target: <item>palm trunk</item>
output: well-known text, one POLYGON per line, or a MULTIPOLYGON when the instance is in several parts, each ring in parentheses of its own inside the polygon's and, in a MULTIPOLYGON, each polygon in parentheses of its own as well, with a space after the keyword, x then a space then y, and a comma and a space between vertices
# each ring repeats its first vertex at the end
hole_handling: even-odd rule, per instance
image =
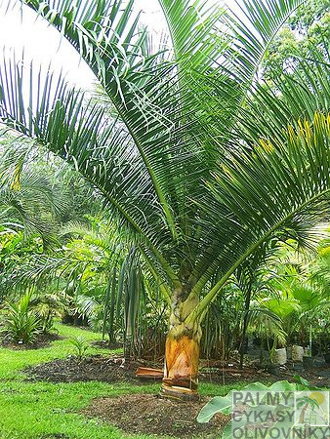
POLYGON ((307 409, 309 405, 309 403, 306 403, 301 413, 299 418, 299 422, 300 424, 304 424, 305 422, 305 416, 307 409))
POLYGON ((240 358, 240 363, 239 368, 243 370, 244 355, 246 339, 246 333, 248 328, 249 318, 249 314, 251 299, 252 288, 252 284, 250 282, 249 287, 246 296, 244 305, 244 309, 243 326, 240 342, 239 348, 240 358))
POLYGON ((174 299, 172 305, 172 311, 170 319, 170 329, 166 340, 164 374, 163 383, 161 393, 165 396, 181 399, 194 399, 198 398, 197 390, 198 384, 198 371, 200 350, 201 328, 198 321, 188 325, 185 321, 187 317, 197 304, 197 298, 191 298, 183 302, 174 299))

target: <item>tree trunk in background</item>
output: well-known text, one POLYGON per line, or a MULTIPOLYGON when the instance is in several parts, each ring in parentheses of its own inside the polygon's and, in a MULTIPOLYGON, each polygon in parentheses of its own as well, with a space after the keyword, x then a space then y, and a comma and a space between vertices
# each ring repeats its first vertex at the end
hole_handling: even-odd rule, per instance
POLYGON ((299 419, 299 423, 301 424, 305 424, 305 418, 306 412, 309 406, 309 402, 307 402, 303 408, 303 410, 301 412, 299 419))
POLYGON ((252 289, 252 285, 250 282, 249 287, 246 296, 244 306, 244 311, 243 326, 240 343, 239 347, 240 359, 240 366, 239 364, 240 369, 243 369, 244 356, 246 345, 246 333, 248 328, 249 316, 248 314, 250 309, 251 297, 252 289))
POLYGON ((198 386, 198 371, 200 350, 201 328, 198 321, 188 324, 185 321, 198 302, 197 298, 191 298, 183 302, 180 299, 180 294, 175 294, 172 303, 172 312, 170 318, 170 327, 166 341, 165 354, 164 375, 162 388, 161 392, 163 396, 187 400, 198 398, 197 390, 198 386))

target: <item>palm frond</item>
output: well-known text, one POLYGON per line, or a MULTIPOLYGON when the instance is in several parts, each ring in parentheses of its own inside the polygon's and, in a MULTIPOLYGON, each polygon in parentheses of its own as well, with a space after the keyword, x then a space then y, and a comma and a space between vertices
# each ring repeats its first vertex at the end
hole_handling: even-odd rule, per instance
POLYGON ((188 0, 158 0, 163 10, 165 18, 167 22, 176 59, 182 67, 188 70, 196 70, 201 72, 209 69, 210 64, 222 54, 225 46, 224 38, 218 28, 220 17, 224 14, 224 10, 217 5, 211 6, 208 2, 197 0, 192 2, 188 0))
POLYGON ((218 244, 223 250, 214 262, 219 265, 225 274, 213 289, 208 293, 194 312, 199 313, 215 296, 220 288, 230 276, 251 254, 274 238, 284 240, 291 238, 303 241, 313 239, 312 225, 322 217, 329 205, 330 180, 329 176, 330 150, 329 145, 330 117, 316 112, 312 128, 306 120, 297 131, 292 126, 288 127, 285 144, 260 141, 260 145, 252 153, 240 153, 231 157, 226 164, 220 164, 219 175, 215 175, 214 185, 210 185, 211 196, 204 199, 210 216, 210 205, 214 211, 213 222, 217 224, 209 233, 218 233, 219 239, 218 244), (237 254, 241 255, 239 259, 234 260, 237 254), (302 172, 307 167, 308 171, 302 172))
POLYGON ((237 80, 243 84, 243 92, 246 96, 246 86, 251 87, 252 83, 256 75, 269 46, 281 28, 295 11, 306 1, 304 0, 244 0, 235 2, 240 11, 239 15, 230 10, 226 17, 230 33, 233 33, 234 43, 230 46, 227 56, 229 60, 228 67, 237 80))
MULTIPOLYGON (((173 236, 179 235, 176 229, 177 220, 171 207, 168 187, 175 177, 175 172, 171 163, 165 160, 166 155, 171 155, 174 151, 168 149, 172 134, 180 142, 176 148, 182 148, 183 144, 180 137, 184 127, 187 135, 187 126, 175 122, 179 120, 178 104, 173 106, 173 101, 177 101, 176 87, 171 84, 165 85, 173 74, 173 68, 161 62, 156 66, 157 55, 147 56, 145 49, 147 38, 146 31, 139 36, 135 35, 137 20, 130 21, 134 2, 130 0, 124 8, 122 2, 116 2, 111 6, 106 2, 102 2, 98 8, 94 2, 75 2, 68 0, 64 2, 57 1, 47 4, 37 1, 28 1, 27 4, 37 11, 52 24, 62 31, 71 44, 75 47, 90 66, 100 81, 121 121, 126 128, 125 134, 127 139, 138 153, 148 174, 167 224, 173 236), (163 168, 167 166, 167 179, 164 179, 163 168), (161 155, 163 160, 159 160, 161 155)), ((187 148, 182 154, 187 156, 187 148)))

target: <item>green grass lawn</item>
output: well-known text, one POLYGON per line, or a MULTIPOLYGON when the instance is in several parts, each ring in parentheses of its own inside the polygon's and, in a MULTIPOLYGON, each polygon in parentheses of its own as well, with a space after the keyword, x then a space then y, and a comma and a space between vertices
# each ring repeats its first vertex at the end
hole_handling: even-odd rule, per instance
MULTIPOLYGON (((110 385, 106 383, 94 382, 62 383, 56 384, 45 382, 27 382, 22 369, 27 366, 49 361, 56 358, 63 358, 75 352, 69 338, 82 336, 89 341, 100 340, 101 336, 86 330, 57 324, 58 332, 66 339, 54 341, 49 347, 35 350, 13 350, 6 348, 0 348, 0 439, 29 439, 54 438, 63 436, 71 439, 126 438, 150 438, 155 436, 143 435, 126 435, 116 428, 97 419, 91 419, 79 414, 79 410, 88 405, 91 399, 97 397, 112 396, 135 393, 156 393, 159 389, 159 384, 136 386, 126 383, 110 385)), ((234 386, 221 386, 209 384, 201 384, 200 393, 210 395, 224 395, 234 386)), ((90 347, 89 354, 108 352, 103 349, 90 347)))

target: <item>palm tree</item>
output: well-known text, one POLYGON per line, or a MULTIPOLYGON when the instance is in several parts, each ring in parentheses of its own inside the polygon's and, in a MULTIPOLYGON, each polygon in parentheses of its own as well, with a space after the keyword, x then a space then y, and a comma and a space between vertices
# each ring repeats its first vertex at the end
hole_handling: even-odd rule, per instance
POLYGON ((24 237, 38 236, 41 238, 44 249, 57 243, 56 232, 57 234, 57 226, 56 222, 59 216, 69 208, 69 194, 54 185, 41 169, 23 169, 23 165, 19 170, 10 173, 10 169, 3 173, 3 166, 1 166, 0 173, 2 178, 0 178, 0 226, 2 229, 2 234, 24 232, 24 237), (7 174, 11 174, 11 178, 7 174))
MULTIPOLYGON (((103 296, 100 302, 104 304, 103 317, 103 334, 108 325, 109 343, 115 342, 114 329, 115 323, 119 324, 123 332, 125 358, 129 360, 135 340, 135 335, 140 309, 141 295, 143 276, 139 261, 140 257, 136 249, 125 242, 125 235, 121 234, 111 226, 111 222, 99 215, 98 219, 90 217, 90 224, 86 225, 79 222, 70 222, 62 231, 62 235, 71 236, 71 240, 66 246, 66 254, 60 264, 69 272, 75 271, 78 266, 76 255, 81 253, 79 287, 80 293, 79 302, 86 305, 86 315, 92 314, 91 300, 91 296, 97 296, 96 290, 101 290, 103 296), (90 288, 92 294, 87 294, 90 288), (72 239, 74 237, 81 239, 72 239)), ((58 266, 55 270, 51 270, 52 275, 58 275, 58 266)), ((45 263, 44 268, 49 272, 45 263)))
POLYGON ((157 53, 151 52, 147 30, 138 28, 138 17, 134 17, 134 1, 51 0, 24 0, 24 4, 30 7, 60 31, 90 66, 106 95, 100 103, 77 90, 71 90, 62 78, 50 74, 45 78, 32 66, 27 70, 13 59, 5 59, 0 69, 0 118, 3 125, 35 140, 75 166, 102 194, 119 227, 124 228, 139 249, 146 268, 154 277, 171 310, 166 344, 163 392, 168 395, 192 397, 196 394, 201 323, 210 305, 239 266, 257 253, 262 257, 278 240, 295 239, 302 243, 308 239, 310 227, 324 211, 330 187, 329 118, 321 112, 327 112, 330 93, 329 81, 324 79, 329 73, 329 64, 323 60, 327 52, 310 53, 308 62, 298 64, 297 72, 285 74, 272 91, 256 79, 260 74, 259 67, 270 43, 281 26, 304 0, 243 0, 245 18, 241 20, 230 13, 197 0, 193 4, 188 0, 158 0, 167 21, 171 44, 157 53))
POLYGON ((314 392, 309 396, 305 396, 297 399, 297 409, 298 409, 303 406, 303 408, 299 417, 299 423, 304 425, 305 421, 305 416, 309 405, 314 413, 315 409, 320 407, 320 406, 324 401, 324 396, 319 392, 314 392))

